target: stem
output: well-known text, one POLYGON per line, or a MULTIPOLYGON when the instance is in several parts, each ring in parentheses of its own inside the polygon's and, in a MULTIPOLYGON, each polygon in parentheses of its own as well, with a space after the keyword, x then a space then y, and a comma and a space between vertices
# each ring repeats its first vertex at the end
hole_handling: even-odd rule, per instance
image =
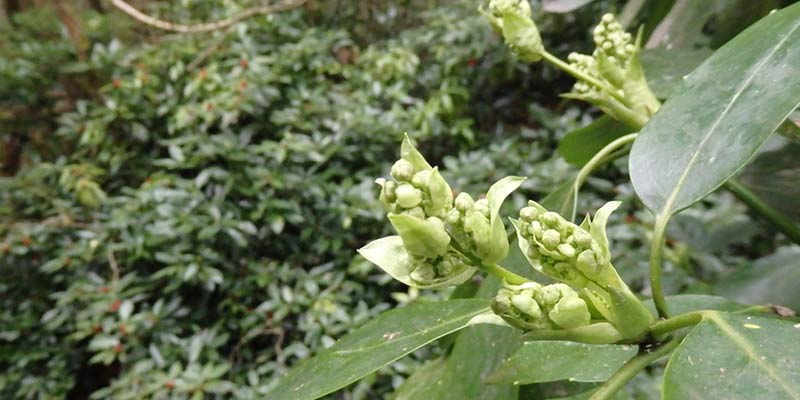
POLYGON ((604 400, 609 399, 617 392, 622 389, 626 383, 642 370, 652 363, 674 350, 681 341, 677 339, 673 339, 657 348, 644 353, 641 353, 627 362, 607 381, 600 386, 592 395, 588 400, 604 400))
POLYGON ((562 70, 568 73, 577 79, 582 80, 604 90, 613 97, 623 103, 624 103, 624 98, 615 92, 613 88, 609 88, 607 84, 574 68, 554 55, 542 49, 542 58, 562 70))
POLYGON ((651 325, 650 330, 651 335, 658 340, 662 338, 669 333, 676 330, 699 323, 707 312, 703 311, 696 311, 683 314, 664 320, 658 321, 651 325))
POLYGON ((500 278, 511 284, 518 285, 522 284, 529 281, 528 279, 514 273, 508 270, 497 264, 493 264, 491 265, 484 265, 483 267, 487 272, 500 278))
POLYGON ((792 222, 790 218, 784 215, 766 203, 754 193, 734 179, 730 179, 725 183, 725 187, 752 210, 774 227, 780 231, 795 243, 800 244, 800 226, 792 222))
MULTIPOLYGON (((581 169, 576 177, 573 187, 573 201, 572 214, 569 221, 575 220, 575 212, 577 208, 577 201, 579 190, 586 178, 593 170, 606 163, 614 160, 617 157, 612 157, 612 153, 620 148, 633 141, 638 135, 638 133, 633 133, 621 137, 613 141, 607 145, 592 157, 581 169)), ((626 154, 622 153, 619 156, 626 154)))
POLYGON ((652 295, 655 306, 658 313, 661 318, 669 318, 669 313, 668 308, 661 283, 662 261, 662 254, 665 241, 665 233, 669 217, 659 215, 656 218, 651 244, 650 255, 650 279, 652 295))

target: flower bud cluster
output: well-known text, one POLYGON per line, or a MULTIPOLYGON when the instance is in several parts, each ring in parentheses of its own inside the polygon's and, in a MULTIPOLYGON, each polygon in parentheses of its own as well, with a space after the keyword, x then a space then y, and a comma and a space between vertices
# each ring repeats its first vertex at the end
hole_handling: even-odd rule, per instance
POLYGON ((478 253, 476 247, 478 242, 488 240, 490 233, 490 211, 487 199, 480 199, 476 201, 467 193, 460 193, 455 199, 453 208, 448 211, 446 217, 446 222, 451 227, 450 231, 455 239, 462 247, 465 250, 472 254, 478 253))
POLYGON ((480 8, 495 30, 502 34, 512 53, 523 62, 536 62, 541 60, 544 50, 539 31, 531 16, 529 0, 490 0, 480 8))
POLYGON ((520 285, 511 285, 504 282, 503 286, 498 292, 492 303, 492 309, 494 313, 500 316, 511 325, 525 330, 542 329, 570 329, 588 325, 591 319, 586 302, 569 286, 561 283, 544 286, 534 282, 527 282, 520 285))
POLYGON ((422 285, 435 285, 454 276, 462 273, 467 269, 472 267, 465 264, 461 255, 451 250, 442 256, 434 258, 416 257, 412 256, 412 262, 413 268, 409 276, 414 281, 422 285))
POLYGON ((610 59, 608 60, 615 63, 621 68, 627 68, 627 63, 635 54, 637 50, 633 42, 633 38, 631 34, 624 31, 622 27, 616 20, 612 14, 605 14, 602 18, 600 23, 595 28, 593 32, 593 39, 596 45, 595 56, 597 52, 603 52, 610 59))
POLYGON ((400 159, 391 167, 391 175, 395 180, 379 179, 375 181, 382 187, 380 199, 390 212, 397 214, 408 214, 423 220, 432 217, 442 218, 452 205, 452 193, 446 183, 435 169, 423 168, 415 168, 412 163, 404 159, 400 159))
MULTIPOLYGON (((573 52, 568 55, 568 60, 571 66, 582 73, 602 81, 602 77, 600 74, 597 63, 594 57, 574 52, 573 52)), ((585 95, 594 92, 600 92, 602 89, 589 82, 578 80, 573 87, 573 92, 581 95, 585 95)))
POLYGON ((523 208, 520 212, 520 219, 518 227, 520 236, 528 243, 527 257, 532 260, 537 260, 541 265, 543 272, 581 288, 586 287, 589 282, 598 280, 604 268, 610 267, 609 262, 602 247, 592 236, 588 231, 566 220, 557 213, 546 210, 534 202, 530 202, 528 207, 523 208))
POLYGON ((532 15, 529 0, 491 0, 481 6, 481 10, 487 17, 494 28, 499 32, 503 32, 503 16, 507 14, 511 14, 530 19, 532 15))

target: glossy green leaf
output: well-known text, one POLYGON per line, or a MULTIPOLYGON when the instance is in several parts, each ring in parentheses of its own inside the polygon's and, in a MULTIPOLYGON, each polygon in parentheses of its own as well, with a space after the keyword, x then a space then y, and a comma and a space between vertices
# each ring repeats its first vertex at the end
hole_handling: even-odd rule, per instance
POLYGON ((676 0, 668 13, 660 22, 651 34, 646 44, 647 48, 663 47, 668 48, 691 48, 698 42, 701 37, 702 30, 706 22, 713 13, 715 0, 705 0, 701 1, 693 0, 676 0))
POLYGON ((501 365, 498 369, 490 378, 490 382, 500 382, 524 384, 565 380, 584 382, 601 382, 606 380, 628 360, 637 354, 638 346, 620 345, 594 345, 565 341, 528 341, 501 365))
POLYGON ((441 379, 445 372, 446 358, 441 357, 426 363, 413 372, 394 393, 391 400, 414 400, 422 398, 430 398, 430 388, 435 386, 441 379))
POLYGON ((584 127, 579 128, 566 134, 559 143, 557 150, 560 155, 569 163, 580 167, 587 163, 593 156, 611 142, 627 134, 636 130, 606 115, 603 115, 584 127))
MULTIPOLYGON (((440 399, 511 400, 517 398, 518 386, 508 383, 488 383, 484 381, 519 345, 520 330, 501 326, 481 324, 471 326, 459 332, 454 346, 445 363, 441 367, 441 371, 430 373, 435 379, 424 381, 429 385, 425 388, 405 389, 407 393, 402 397, 398 395, 398 398, 435 400, 440 399), (413 393, 413 397, 407 394, 413 393)), ((498 278, 490 277, 482 285, 477 296, 483 298, 493 297, 500 286, 498 278)))
POLYGON ((465 299, 441 302, 416 304, 384 313, 341 339, 331 347, 295 366, 265 398, 272 399, 292 399, 296 400, 315 399, 337 390, 429 343, 438 338, 467 326, 472 318, 489 311, 488 302, 483 299, 465 299))
POLYGON ((748 304, 775 304, 791 308, 795 310, 800 310, 800 295, 798 291, 798 283, 800 283, 800 248, 793 246, 779 249, 775 254, 744 265, 738 270, 721 281, 714 285, 714 291, 726 297, 748 304))
POLYGON ((631 151, 630 162, 631 178, 637 193, 647 207, 658 215, 669 216, 699 200, 722 184, 746 164, 768 137, 800 102, 800 4, 796 4, 766 17, 745 31, 723 47, 687 77, 679 90, 680 94, 670 99, 642 130, 631 151))
POLYGON ((795 322, 768 318, 720 313, 711 313, 694 328, 670 358, 664 375, 663 400, 714 399, 800 399, 800 331, 795 322))
POLYGON ((672 96, 674 91, 680 84, 685 76, 689 74, 713 53, 708 49, 672 49, 656 48, 654 49, 645 49, 640 53, 641 60, 647 79, 648 84, 656 97, 660 99, 666 99, 672 96))

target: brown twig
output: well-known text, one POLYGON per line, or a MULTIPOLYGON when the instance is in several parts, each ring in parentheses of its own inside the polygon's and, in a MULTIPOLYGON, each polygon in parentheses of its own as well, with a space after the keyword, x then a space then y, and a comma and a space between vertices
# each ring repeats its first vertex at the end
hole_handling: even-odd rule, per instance
POLYGON ((108 249, 107 253, 107 257, 109 264, 110 267, 112 271, 112 282, 115 283, 119 281, 120 274, 120 270, 118 264, 112 251, 108 249))
POLYGON ((307 2, 309 0, 288 0, 275 4, 249 8, 230 17, 217 21, 192 25, 184 25, 158 19, 145 14, 130 5, 123 0, 111 0, 112 4, 138 21, 157 28, 170 31, 184 33, 196 33, 213 31, 226 28, 245 19, 256 16, 269 14, 298 7, 307 2))

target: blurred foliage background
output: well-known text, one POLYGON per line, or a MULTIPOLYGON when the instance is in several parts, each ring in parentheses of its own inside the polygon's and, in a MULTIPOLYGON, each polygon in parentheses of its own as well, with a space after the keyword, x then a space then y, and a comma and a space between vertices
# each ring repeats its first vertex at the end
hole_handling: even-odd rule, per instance
MULTIPOLYGON (((388 231, 372 180, 387 173, 406 131, 457 190, 478 193, 507 173, 530 177, 508 209, 552 191, 576 170, 554 154, 559 138, 599 116, 598 111, 557 97, 573 84, 570 78, 546 66, 518 64, 476 10, 478 3, 454 1, 312 1, 290 11, 255 17, 221 30, 197 34, 169 33, 144 25, 102 1, 5 1, 0 22, 0 397, 34 399, 81 398, 260 398, 290 366, 377 314, 396 305, 450 295, 410 291, 355 254, 355 249, 388 231)), ((780 293, 752 290, 753 277, 717 284, 740 267, 759 263, 785 281, 784 260, 797 262, 798 249, 753 219, 731 195, 717 194, 678 217, 671 233, 668 292, 721 292, 734 297, 745 291, 752 303, 780 293)), ((646 242, 651 220, 636 202, 623 159, 589 180, 579 210, 593 209, 612 197, 627 202, 611 227, 618 267, 635 288, 647 293, 646 242)), ((533 2, 542 34, 555 54, 592 49, 590 30, 601 13, 623 11, 626 1, 598 0, 568 13, 545 13, 540 2, 533 2)), ((224 18, 259 3, 245 0, 139 1, 130 3, 154 16, 188 24, 224 18)), ((770 8, 752 6, 731 24, 724 13, 742 10, 737 5, 713 8, 681 46, 694 49, 718 46, 770 8)), ((418 352, 333 396, 340 399, 381 398, 397 387, 435 348, 418 352)), ((662 19, 674 1, 651 1, 631 18, 632 26, 662 19)))

